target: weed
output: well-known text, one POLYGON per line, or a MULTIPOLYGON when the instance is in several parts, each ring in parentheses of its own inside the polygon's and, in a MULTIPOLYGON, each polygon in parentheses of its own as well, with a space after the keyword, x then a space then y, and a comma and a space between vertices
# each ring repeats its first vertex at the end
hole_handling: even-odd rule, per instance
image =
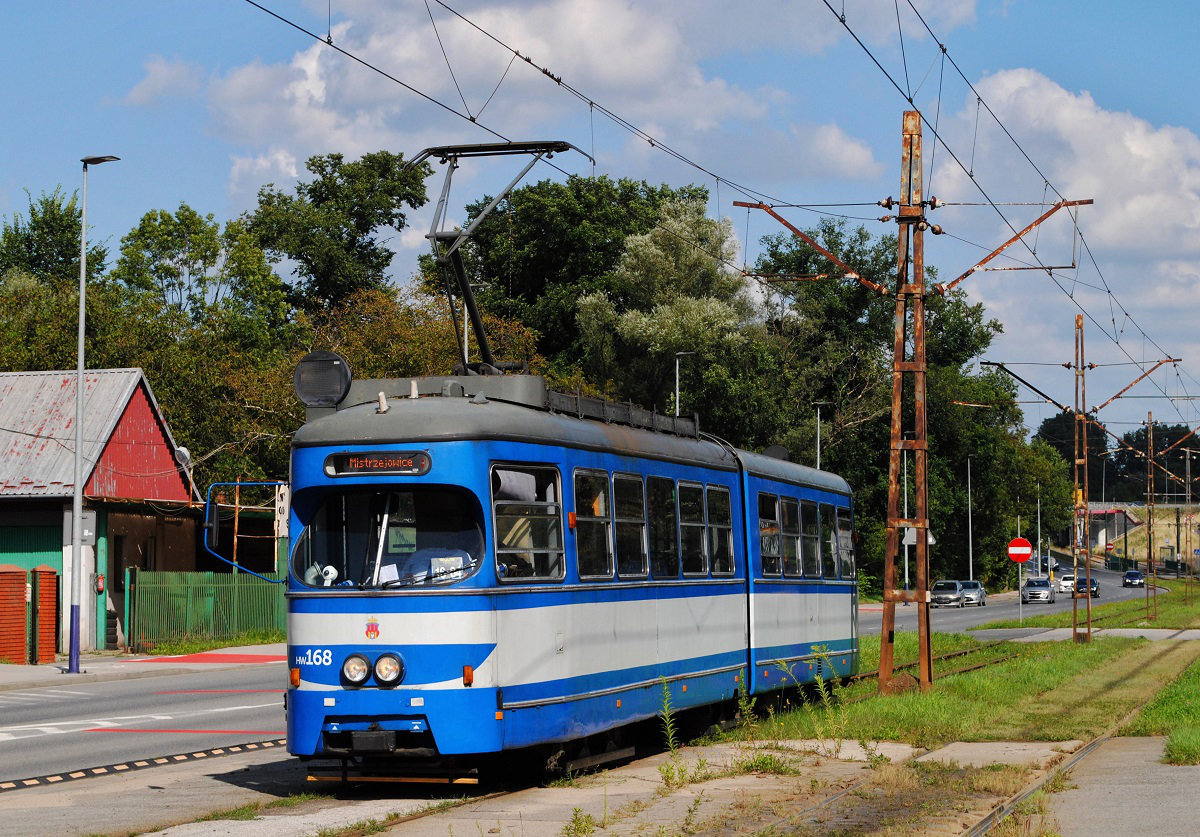
POLYGON ((885 764, 891 763, 891 758, 881 752, 876 744, 869 741, 864 737, 859 737, 858 742, 867 757, 868 766, 872 768, 877 768, 885 764))
POLYGON ((1043 791, 1048 794, 1056 794, 1079 786, 1070 781, 1070 777, 1068 771, 1059 770, 1055 772, 1043 785, 1043 791))
POLYGON ((783 775, 793 775, 798 771, 776 754, 762 751, 757 751, 754 755, 739 762, 737 766, 740 771, 746 773, 753 773, 783 775))
POLYGON ((238 807, 211 813, 197 819, 197 822, 225 820, 251 820, 257 817, 262 807, 261 802, 250 802, 238 807))
POLYGON ((661 678, 662 694, 660 714, 664 737, 664 742, 669 754, 669 759, 658 766, 664 785, 672 787, 682 783, 681 775, 683 771, 678 753, 679 745, 674 718, 669 685, 664 677, 661 678))
POLYGON ((576 787, 578 784, 578 774, 568 771, 562 775, 548 782, 546 786, 550 788, 561 788, 576 787))
POLYGON ((307 802, 317 800, 332 800, 333 796, 308 792, 292 794, 285 798, 279 799, 269 802, 264 805, 264 809, 289 808, 307 802))
POLYGON ((757 717, 755 709, 755 700, 749 694, 745 669, 742 669, 738 678, 737 707, 739 726, 750 738, 757 737, 757 717))
POLYGON ((585 837, 595 831, 597 824, 592 816, 583 812, 581 808, 575 807, 572 811, 571 819, 564 826, 560 833, 564 837, 585 837))
POLYGON ((261 630, 241 633, 231 637, 213 638, 206 636, 187 636, 168 640, 155 644, 150 648, 144 649, 146 653, 157 655, 175 655, 195 653, 221 648, 286 642, 286 633, 276 630, 261 630))
POLYGON ((685 834, 691 834, 695 832, 696 818, 700 807, 703 802, 704 792, 700 791, 696 795, 688 807, 684 820, 681 827, 681 832, 685 834))
MULTIPOLYGON (((809 716, 818 738, 832 743, 823 746, 821 754, 829 758, 837 758, 841 751, 849 726, 849 716, 845 705, 840 699, 839 692, 841 688, 838 679, 826 680, 823 672, 833 670, 827 647, 817 646, 814 650, 816 657, 816 667, 813 690, 819 702, 819 713, 811 702, 804 702, 804 710, 809 716)), ((792 676, 790 668, 780 663, 787 675, 792 676)))

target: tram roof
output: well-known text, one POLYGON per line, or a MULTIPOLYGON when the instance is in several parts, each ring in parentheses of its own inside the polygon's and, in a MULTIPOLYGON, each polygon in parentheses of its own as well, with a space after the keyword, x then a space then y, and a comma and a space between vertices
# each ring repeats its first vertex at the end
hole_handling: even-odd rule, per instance
POLYGON ((739 458, 747 471, 758 476, 822 488, 837 493, 850 494, 849 484, 838 475, 761 454, 735 450, 715 440, 580 417, 550 409, 552 401, 542 379, 535 376, 506 376, 502 378, 479 377, 465 380, 475 386, 463 388, 463 377, 371 380, 354 381, 349 393, 337 408, 309 409, 308 422, 296 431, 292 444, 297 447, 426 443, 465 440, 497 440, 579 448, 731 471, 738 469, 739 458), (379 412, 379 393, 386 398, 387 412, 379 412))

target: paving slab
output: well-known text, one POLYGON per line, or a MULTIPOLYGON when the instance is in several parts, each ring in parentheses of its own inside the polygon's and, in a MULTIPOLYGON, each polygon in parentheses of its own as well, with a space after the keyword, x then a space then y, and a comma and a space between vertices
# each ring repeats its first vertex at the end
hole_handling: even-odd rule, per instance
POLYGON ((1158 737, 1126 737, 1108 739, 1086 756, 1069 771, 1069 789, 1047 796, 1049 814, 1057 821, 1056 832, 1064 837, 1092 837, 1096 835, 1154 835, 1158 837, 1194 837, 1199 831, 1193 792, 1200 784, 1200 766, 1175 766, 1162 763, 1165 739, 1158 737))
POLYGON ((1044 770, 1060 762, 1069 754, 1079 749, 1085 743, 1079 739, 1059 742, 954 742, 936 750, 920 756, 915 760, 923 762, 934 761, 946 764, 954 763, 962 767, 982 768, 995 764, 1000 764, 1044 770))

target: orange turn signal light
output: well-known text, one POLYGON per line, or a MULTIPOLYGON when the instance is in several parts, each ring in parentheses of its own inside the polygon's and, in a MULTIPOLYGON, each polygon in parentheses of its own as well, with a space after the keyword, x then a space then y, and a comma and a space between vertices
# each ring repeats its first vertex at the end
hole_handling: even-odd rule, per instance
POLYGON ((473 685, 474 674, 472 665, 463 665, 463 673, 462 677, 464 686, 469 687, 473 685))
POLYGON ((289 668, 289 683, 292 688, 298 688, 300 684, 300 668, 289 668))

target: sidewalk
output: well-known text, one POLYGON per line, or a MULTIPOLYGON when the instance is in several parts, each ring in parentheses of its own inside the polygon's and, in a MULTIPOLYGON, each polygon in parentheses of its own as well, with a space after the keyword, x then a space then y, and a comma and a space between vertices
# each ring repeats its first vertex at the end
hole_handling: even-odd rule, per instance
POLYGON ((1200 781, 1200 766, 1175 766, 1162 763, 1165 739, 1156 737, 1138 738, 1110 738, 1075 765, 1069 772, 1069 788, 1046 797, 1049 814, 1057 821, 1057 832, 1065 837, 1088 837, 1099 834, 1127 835, 1150 834, 1160 837, 1196 835, 1197 827, 1191 791, 1200 781))
POLYGON ((186 655, 156 656, 141 654, 124 654, 116 652, 80 654, 79 673, 67 674, 68 660, 63 656, 53 664, 33 665, 0 664, 0 691, 35 688, 58 687, 74 682, 134 679, 191 671, 282 663, 286 661, 286 643, 226 648, 186 655))

